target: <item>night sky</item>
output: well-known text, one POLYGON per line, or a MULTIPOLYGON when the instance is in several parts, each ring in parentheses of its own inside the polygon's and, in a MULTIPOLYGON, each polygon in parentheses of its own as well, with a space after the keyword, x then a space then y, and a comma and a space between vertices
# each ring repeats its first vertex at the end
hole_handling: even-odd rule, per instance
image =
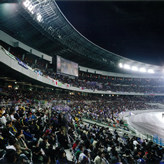
POLYGON ((117 2, 107 1, 57 1, 57 3, 63 13, 73 26, 83 35, 91 41, 103 48, 104 48, 112 52, 131 59, 157 65, 164 65, 164 2, 160 1, 159 2, 155 1, 136 2, 128 1, 117 2))

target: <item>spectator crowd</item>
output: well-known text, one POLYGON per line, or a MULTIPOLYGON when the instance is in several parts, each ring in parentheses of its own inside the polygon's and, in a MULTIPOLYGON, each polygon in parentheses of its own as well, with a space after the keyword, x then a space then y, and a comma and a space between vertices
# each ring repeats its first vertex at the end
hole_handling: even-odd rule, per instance
MULTIPOLYGON (((80 94, 73 94, 46 92, 42 90, 34 91, 20 88, 16 89, 1 86, 0 95, 1 93, 0 102, 0 163, 9 164, 9 163, 32 164, 49 164, 53 163, 58 164, 70 164, 74 163, 87 164, 138 164, 142 163, 149 164, 160 164, 164 163, 164 159, 163 157, 164 151, 163 147, 159 146, 151 141, 134 136, 128 133, 126 128, 123 134, 118 133, 118 127, 114 130, 93 124, 84 123, 83 118, 87 118, 95 121, 104 122, 108 124, 118 124, 120 128, 123 124, 123 120, 118 117, 120 112, 137 110, 140 109, 158 109, 159 105, 150 105, 149 102, 158 103, 163 103, 163 97, 121 96, 105 96, 91 95, 83 96, 80 94), (72 158, 68 160, 68 150, 70 150, 70 154, 72 154, 72 158), (44 102, 43 107, 40 102, 44 102)), ((42 72, 41 75, 46 77, 48 76, 61 82, 69 84, 70 86, 79 87, 86 89, 119 92, 132 92, 153 93, 164 93, 164 88, 160 80, 141 79, 135 80, 136 79, 109 78, 80 72, 79 77, 71 77, 59 74, 56 73, 48 69, 48 63, 41 59, 34 59, 33 56, 18 55, 16 50, 11 49, 12 53, 34 69, 38 69, 42 72)))
POLYGON ((84 123, 82 117, 87 116, 90 118, 112 122, 118 121, 118 114, 122 108, 118 108, 117 104, 113 103, 109 106, 107 102, 94 102, 90 104, 83 102, 77 102, 70 105, 59 104, 53 105, 51 109, 49 108, 42 109, 34 107, 36 105, 26 105, 26 107, 19 105, 13 105, 9 108, 1 107, 0 114, 1 131, 0 136, 0 163, 24 163, 28 164, 37 163, 49 164, 52 163, 61 164, 84 163, 88 164, 92 163, 99 164, 137 164, 141 163, 154 164, 159 164, 163 158, 164 149, 150 141, 144 140, 135 136, 129 135, 126 132, 122 135, 118 133, 116 128, 114 132, 107 128, 98 126, 94 124, 88 124, 84 123), (73 158, 68 160, 66 152, 70 148, 73 158))
MULTIPOLYGON (((104 91, 117 92, 140 93, 151 94, 160 93, 164 93, 164 84, 163 86, 164 80, 162 79, 150 79, 142 78, 144 79, 137 78, 133 78, 113 77, 103 76, 101 75, 88 73, 80 71, 79 73, 79 77, 76 77, 68 76, 54 72, 49 68, 50 66, 49 62, 45 60, 30 54, 26 55, 20 50, 10 47, 10 52, 16 57, 32 68, 35 72, 39 72, 39 74, 45 77, 49 77, 53 79, 69 85, 70 86, 76 87, 84 89, 89 89, 95 91, 99 90, 104 91)), ((5 43, 1 41, 0 43, 7 51, 9 46, 5 43)))

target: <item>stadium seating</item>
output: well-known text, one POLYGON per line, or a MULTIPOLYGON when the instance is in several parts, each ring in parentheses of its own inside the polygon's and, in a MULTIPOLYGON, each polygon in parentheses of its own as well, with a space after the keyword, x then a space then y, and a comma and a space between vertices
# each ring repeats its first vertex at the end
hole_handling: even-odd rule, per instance
MULTIPOLYGON (((1 125, 0 144, 1 156, 0 163, 12 163, 16 162, 33 163, 55 163, 100 163, 115 164, 119 162, 132 164, 135 163, 159 163, 162 159, 162 154, 163 150, 162 147, 137 137, 132 134, 128 136, 127 134, 129 129, 124 129, 125 134, 118 133, 119 127, 122 127, 121 122, 117 121, 119 119, 118 114, 122 111, 127 109, 132 110, 138 109, 139 107, 146 108, 155 108, 155 106, 146 105, 144 102, 124 102, 123 99, 109 102, 100 98, 91 103, 85 103, 81 96, 81 101, 75 101, 67 106, 62 103, 62 93, 60 96, 60 103, 55 102, 50 108, 42 107, 42 109, 37 108, 39 103, 34 101, 40 94, 43 101, 45 92, 34 92, 27 90, 15 90, 3 88, 3 92, 8 93, 10 100, 9 102, 8 96, 1 96, 1 104, 7 104, 6 107, 1 106, 1 125), (95 120, 101 122, 107 122, 117 129, 113 132, 109 128, 99 127, 98 125, 88 124, 82 121, 83 117, 95 120), (72 155, 72 159, 68 161, 65 150, 70 149, 72 155), (34 97, 29 93, 33 93, 34 97)), ((57 96, 58 95, 49 94, 45 99, 51 103, 52 97, 57 96)))
MULTIPOLYGON (((21 55, 16 55, 17 53, 14 47, 11 51, 15 57, 18 57, 22 58, 18 60, 22 61, 21 60, 26 64, 28 65, 30 69, 39 74, 47 78, 50 78, 58 81, 69 86, 80 88, 82 88, 82 90, 88 89, 94 91, 103 91, 121 93, 136 93, 153 94, 157 94, 164 93, 164 86, 163 84, 164 80, 162 79, 135 79, 130 78, 130 79, 127 78, 123 79, 122 77, 118 78, 99 76, 95 74, 91 74, 82 72, 79 72, 79 76, 78 78, 76 77, 72 78, 72 77, 61 74, 54 72, 50 69, 49 68, 49 63, 44 60, 29 54, 24 56, 24 58, 21 57, 21 55)), ((7 45, 3 43, 3 46, 7 48, 7 45)), ((18 54, 20 53, 19 51, 18 54)))
MULTIPOLYGON (((0 132, 0 163, 41 163, 45 164, 54 163, 60 164, 73 163, 114 164, 118 163, 129 164, 149 163, 155 164, 160 162, 163 158, 163 148, 150 141, 140 138, 129 129, 119 117, 120 112, 137 110, 142 109, 159 109, 158 103, 163 104, 164 100, 162 96, 141 96, 101 95, 92 94, 82 95, 81 93, 73 94, 69 94, 69 92, 59 93, 53 91, 35 90, 24 89, 20 87, 16 89, 2 85, 0 87, 0 132), (69 150, 72 155, 72 159, 68 160, 67 155, 65 150, 69 150), (85 123, 84 119, 89 120, 92 124, 85 123), (120 129, 124 134, 119 133, 120 129), (94 123, 100 123, 96 126, 94 123), (103 127, 105 124, 108 128, 103 127)), ((24 58, 16 52, 18 51, 14 49, 11 51, 13 55, 21 60, 30 67, 41 71, 41 76, 50 77, 61 82, 75 87, 87 89, 105 91, 124 92, 137 93, 135 92, 146 93, 164 93, 161 79, 125 79, 100 76, 93 74, 79 72, 79 78, 74 78, 64 75, 55 73, 48 68, 48 63, 45 61, 36 57, 28 55, 24 58)), ((6 45, 2 46, 7 49, 6 45)))

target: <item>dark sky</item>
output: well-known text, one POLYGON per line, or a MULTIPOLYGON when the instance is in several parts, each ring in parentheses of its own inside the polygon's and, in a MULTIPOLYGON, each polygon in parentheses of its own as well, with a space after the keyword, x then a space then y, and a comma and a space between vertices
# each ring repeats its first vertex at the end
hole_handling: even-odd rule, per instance
POLYGON ((150 1, 140 2, 124 1, 120 2, 104 1, 57 1, 57 3, 63 13, 73 26, 83 35, 91 41, 103 48, 120 55, 136 60, 152 64, 160 65, 164 65, 164 2, 160 1, 150 1))

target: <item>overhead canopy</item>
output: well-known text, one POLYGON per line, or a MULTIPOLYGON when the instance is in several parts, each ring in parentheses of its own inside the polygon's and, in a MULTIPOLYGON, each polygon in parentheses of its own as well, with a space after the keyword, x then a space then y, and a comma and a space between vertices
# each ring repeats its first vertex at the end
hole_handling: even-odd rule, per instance
POLYGON ((125 63, 131 65, 135 65, 140 67, 144 66, 146 68, 152 68, 156 70, 160 69, 160 67, 147 64, 128 59, 108 51, 91 42, 86 38, 79 33, 69 22, 62 13, 54 0, 29 0, 11 1, 7 1, 13 3, 0 3, 0 29, 13 37, 26 44, 50 56, 59 55, 67 59, 78 63, 79 65, 92 68, 109 71, 119 72, 124 71, 118 68, 118 63, 125 63))

